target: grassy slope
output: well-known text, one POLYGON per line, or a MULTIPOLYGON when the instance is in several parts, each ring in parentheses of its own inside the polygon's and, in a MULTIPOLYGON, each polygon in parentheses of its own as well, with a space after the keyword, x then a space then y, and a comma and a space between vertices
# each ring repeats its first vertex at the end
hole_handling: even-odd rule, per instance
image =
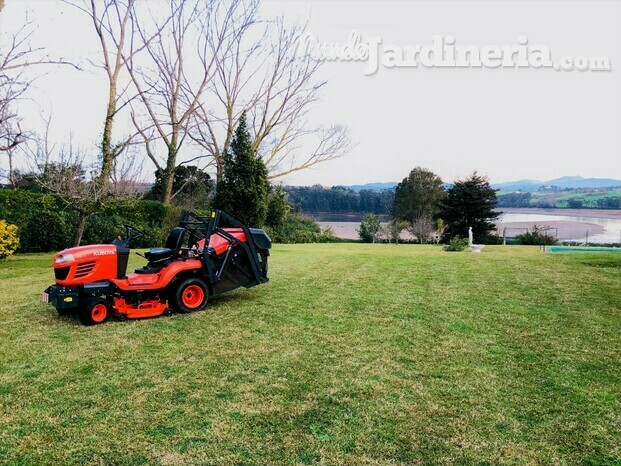
MULTIPOLYGON (((582 192, 556 192, 558 193, 543 191, 532 191, 531 207, 533 207, 540 202, 544 202, 548 204, 553 205, 558 208, 567 208, 567 202, 571 199, 581 199, 588 202, 595 202, 600 199, 621 197, 621 189, 611 189, 610 191, 604 192, 592 192, 588 193, 582 192)), ((499 196, 508 194, 514 191, 498 191, 497 194, 499 196)))
POLYGON ((531 204, 536 202, 543 201, 553 204, 557 207, 562 208, 567 207, 567 202, 571 199, 581 199, 588 202, 595 202, 600 199, 614 197, 621 197, 621 189, 616 189, 605 192, 593 192, 589 193, 571 192, 548 193, 544 192, 537 192, 533 193, 533 197, 531 204))
POLYGON ((270 284, 216 299, 205 313, 85 327, 38 302, 40 293, 50 281, 50 255, 23 255, 0 264, 0 461, 31 463, 244 463, 286 462, 290 463, 433 462, 536 462, 621 461, 621 255, 544 255, 535 248, 487 247, 483 254, 445 253, 435 247, 351 244, 278 246, 273 250, 270 284))

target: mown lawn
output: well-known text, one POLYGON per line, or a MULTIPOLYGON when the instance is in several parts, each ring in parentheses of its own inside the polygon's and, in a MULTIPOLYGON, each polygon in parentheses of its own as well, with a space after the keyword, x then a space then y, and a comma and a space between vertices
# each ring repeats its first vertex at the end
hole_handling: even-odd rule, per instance
POLYGON ((434 246, 336 244, 276 246, 270 262, 270 284, 229 294, 213 301, 204 313, 84 327, 75 319, 58 317, 54 309, 39 302, 41 291, 51 282, 50 255, 21 255, 0 263, 0 462, 30 464, 138 464, 395 463, 554 463, 621 464, 621 254, 544 254, 534 247, 487 247, 482 254, 446 253, 434 246))

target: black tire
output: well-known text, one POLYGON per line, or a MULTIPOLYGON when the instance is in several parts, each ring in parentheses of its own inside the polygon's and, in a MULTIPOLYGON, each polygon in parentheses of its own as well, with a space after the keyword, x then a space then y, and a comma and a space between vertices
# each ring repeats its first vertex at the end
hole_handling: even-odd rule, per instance
POLYGON ((166 308, 164 312, 164 315, 169 317, 173 315, 173 309, 171 308, 166 308))
POLYGON ((105 299, 98 297, 92 297, 86 301, 80 310, 79 315, 80 319, 84 325, 94 325, 103 323, 110 317, 110 307, 105 299))
POLYGON ((207 304, 209 296, 208 288, 204 281, 196 278, 190 278, 181 281, 173 288, 173 292, 170 300, 170 304, 174 310, 183 313, 189 313, 198 311, 204 309, 207 304))

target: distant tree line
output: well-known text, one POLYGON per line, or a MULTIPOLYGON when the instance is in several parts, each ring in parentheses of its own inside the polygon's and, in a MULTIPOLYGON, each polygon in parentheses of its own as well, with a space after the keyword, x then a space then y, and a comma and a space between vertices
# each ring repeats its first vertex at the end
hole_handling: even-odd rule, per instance
POLYGON ((394 190, 384 190, 380 191, 368 190, 355 191, 341 186, 326 188, 320 185, 312 186, 289 186, 285 187, 291 205, 301 211, 307 213, 325 212, 330 213, 370 213, 378 215, 389 215, 394 197, 394 190))
POLYGON ((597 209, 616 210, 621 209, 621 197, 603 197, 605 198, 594 199, 596 200, 577 198, 572 198, 567 201, 567 208, 579 209, 588 208, 597 209))
POLYGON ((520 208, 531 207, 532 194, 529 192, 520 193, 516 192, 500 195, 498 197, 498 207, 511 208, 520 208))

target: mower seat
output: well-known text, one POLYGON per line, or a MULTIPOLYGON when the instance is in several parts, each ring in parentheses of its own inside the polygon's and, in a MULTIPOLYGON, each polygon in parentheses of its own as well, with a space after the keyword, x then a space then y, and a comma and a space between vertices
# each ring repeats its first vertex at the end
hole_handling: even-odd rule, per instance
POLYGON ((145 253, 145 258, 151 263, 158 263, 172 259, 181 249, 186 231, 186 229, 181 227, 175 227, 171 232, 163 248, 153 248, 145 253))

